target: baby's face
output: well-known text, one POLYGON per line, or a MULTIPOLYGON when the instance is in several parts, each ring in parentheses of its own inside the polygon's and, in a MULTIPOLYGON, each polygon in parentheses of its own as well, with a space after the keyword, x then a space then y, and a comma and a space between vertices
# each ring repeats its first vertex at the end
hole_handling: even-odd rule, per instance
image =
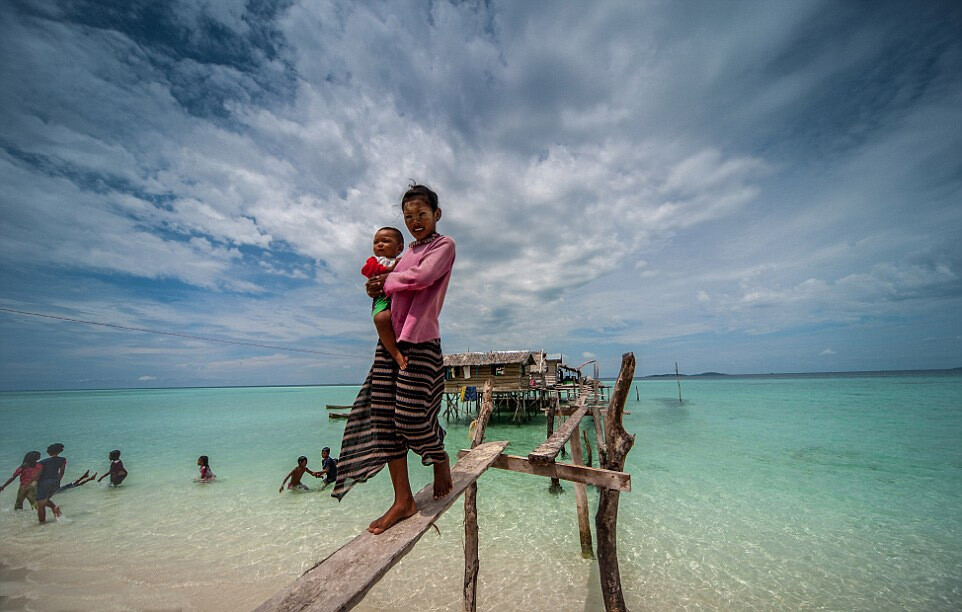
POLYGON ((374 235, 373 246, 373 251, 375 256, 391 258, 395 258, 401 251, 402 245, 400 240, 395 232, 388 230, 380 230, 374 235))

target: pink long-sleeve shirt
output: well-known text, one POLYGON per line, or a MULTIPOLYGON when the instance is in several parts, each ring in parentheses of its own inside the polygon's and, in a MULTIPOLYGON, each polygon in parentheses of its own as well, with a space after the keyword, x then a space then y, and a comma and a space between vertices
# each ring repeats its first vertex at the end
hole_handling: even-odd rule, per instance
POLYGON ((391 299, 392 324, 398 341, 419 343, 440 338, 439 318, 455 258, 455 241, 447 236, 440 236, 429 243, 410 247, 384 282, 384 291, 391 299))

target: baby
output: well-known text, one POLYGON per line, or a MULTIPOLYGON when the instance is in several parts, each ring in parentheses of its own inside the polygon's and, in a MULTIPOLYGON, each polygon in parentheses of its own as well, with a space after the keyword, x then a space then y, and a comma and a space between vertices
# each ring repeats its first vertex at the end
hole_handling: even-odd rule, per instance
MULTIPOLYGON (((400 254, 403 249, 403 236, 398 229, 391 227, 383 227, 376 232, 373 241, 373 248, 374 256, 369 258, 360 272, 367 278, 391 272, 400 258, 400 254)), ((392 322, 389 297, 382 295, 373 299, 372 308, 372 316, 380 341, 402 370, 407 368, 407 359, 398 348, 392 322)))

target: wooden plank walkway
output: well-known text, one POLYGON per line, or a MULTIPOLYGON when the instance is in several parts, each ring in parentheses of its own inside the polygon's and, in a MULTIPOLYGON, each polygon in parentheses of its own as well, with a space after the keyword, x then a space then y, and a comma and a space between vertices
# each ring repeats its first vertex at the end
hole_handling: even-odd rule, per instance
POLYGON ((387 531, 376 536, 365 531, 306 572, 294 582, 258 607, 257 612, 280 611, 288 612, 299 611, 323 612, 351 610, 386 572, 410 551, 421 537, 437 519, 498 458, 509 443, 505 440, 480 444, 459 460, 452 468, 453 490, 441 500, 433 500, 433 484, 429 484, 414 496, 420 510, 417 514, 397 524, 387 531))

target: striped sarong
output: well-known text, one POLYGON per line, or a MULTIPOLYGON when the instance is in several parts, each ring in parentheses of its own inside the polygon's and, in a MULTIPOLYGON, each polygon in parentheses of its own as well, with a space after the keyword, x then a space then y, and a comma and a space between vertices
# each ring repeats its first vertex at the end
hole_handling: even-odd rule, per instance
POLYGON ((373 363, 352 407, 342 438, 337 479, 332 496, 340 500, 357 483, 366 481, 374 476, 390 461, 405 457, 409 449, 421 456, 422 464, 429 465, 447 460, 443 443, 445 433, 437 419, 441 407, 444 385, 443 357, 439 339, 423 343, 413 344, 399 341, 398 346, 408 359, 408 369, 401 370, 382 344, 378 342, 373 363))

